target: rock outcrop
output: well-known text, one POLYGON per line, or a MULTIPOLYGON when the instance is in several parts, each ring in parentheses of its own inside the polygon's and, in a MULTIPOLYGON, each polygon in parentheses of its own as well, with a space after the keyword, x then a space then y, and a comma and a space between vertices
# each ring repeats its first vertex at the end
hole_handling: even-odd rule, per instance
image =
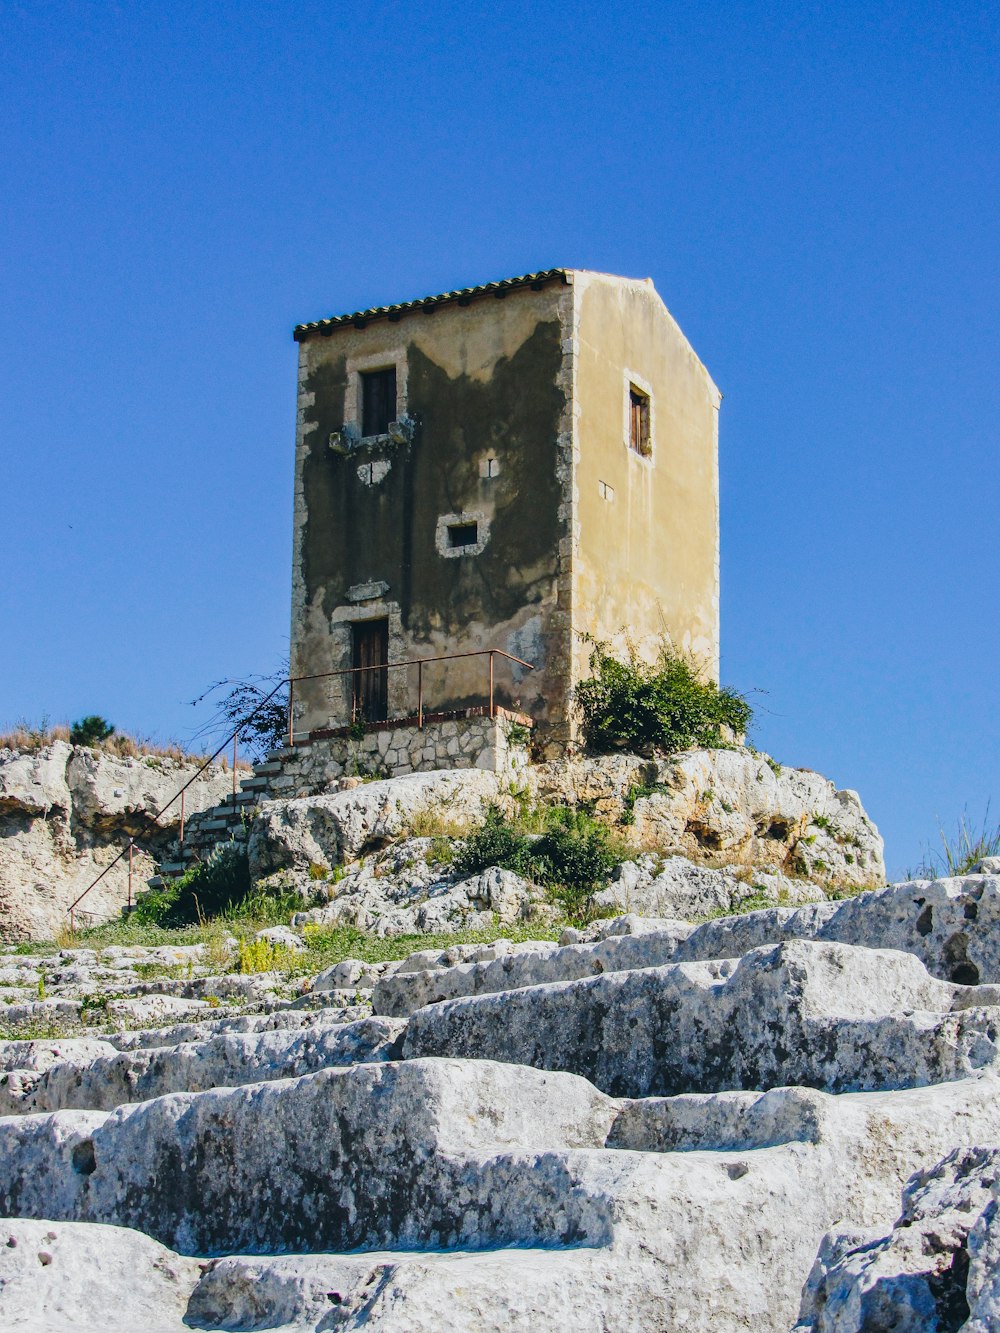
POLYGON ((829 885, 869 887, 884 882, 883 843, 854 790, 837 790, 833 783, 813 771, 784 767, 751 749, 693 749, 655 762, 628 755, 543 764, 528 771, 529 788, 538 799, 590 804, 599 813, 620 822, 624 818, 635 846, 680 855, 691 861, 747 867, 805 877, 829 885))
MULTIPOLYGON (((156 813, 198 769, 199 764, 155 755, 121 758, 96 750, 57 741, 31 754, 0 750, 0 940, 48 939, 66 926, 68 906, 134 836, 137 843, 133 871, 136 890, 154 870, 154 859, 176 834, 181 809, 177 803, 158 821, 163 834, 150 831, 148 817, 156 813)), ((87 899, 80 919, 93 923, 115 918, 127 900, 127 867, 122 863, 110 871, 87 899)), ((189 815, 218 803, 231 788, 232 774, 213 766, 186 791, 185 808, 189 815)))
POLYGON ((145 949, 0 955, 4 976, 44 979, 48 1004, 66 1006, 66 1034, 0 1041, 0 1206, 9 1242, 0 1252, 0 1324, 28 1328, 28 1276, 40 1267, 33 1317, 40 1327, 190 1329, 540 1330, 764 1330, 959 1329, 982 1333, 1000 1318, 1000 961, 1000 877, 985 872, 946 882, 903 884, 852 899, 692 924, 628 917, 566 932, 562 941, 461 945, 416 953, 400 963, 341 960, 313 976, 227 972, 219 951, 192 945, 156 953, 145 949), (131 1010, 87 1027, 80 1009, 101 981, 125 1002, 202 1002, 202 1019, 146 1028, 131 1010), (85 1272, 104 1294, 100 1311, 82 1287, 85 1272))

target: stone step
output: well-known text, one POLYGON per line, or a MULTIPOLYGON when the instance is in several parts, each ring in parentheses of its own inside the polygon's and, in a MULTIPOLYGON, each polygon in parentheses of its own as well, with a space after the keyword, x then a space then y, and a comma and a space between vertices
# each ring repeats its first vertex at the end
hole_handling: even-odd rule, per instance
POLYGON ((296 756, 298 752, 294 747, 288 747, 287 745, 268 752, 265 757, 265 762, 270 763, 281 762, 292 758, 296 756))
POLYGON ((240 786, 244 792, 265 792, 269 790, 271 784, 266 776, 256 776, 249 779, 245 779, 241 781, 240 786))
POLYGON ((271 761, 269 760, 262 763, 254 765, 254 776, 259 777, 276 775, 282 772, 283 764, 280 760, 271 761))
POLYGON ((411 1016, 404 1047, 406 1057, 448 1056, 529 1064, 537 1068, 579 1074, 612 1096, 647 1097, 800 1084, 833 1092, 889 1086, 899 1087, 963 1078, 979 1068, 1000 1068, 1000 987, 964 987, 932 978, 916 957, 898 952, 799 940, 755 950, 740 960, 665 965, 430 1004, 411 1016))
MULTIPOLYGON (((323 1025, 319 1019, 306 1031, 219 1034, 178 1046, 144 1048, 91 1058, 81 1063, 71 1058, 56 1064, 31 1080, 8 1080, 0 1085, 0 1116, 69 1110, 110 1110, 125 1103, 145 1101, 174 1092, 199 1092, 308 1074, 323 1069, 378 1062, 398 1056, 399 1038, 406 1025, 402 1020, 365 1018, 358 1022, 323 1025)), ((174 988, 183 993, 191 989, 191 983, 180 983, 174 988)))
POLYGON ((608 1239, 607 1206, 600 1201, 599 1170, 554 1202, 551 1190, 566 1168, 539 1169, 539 1154, 601 1148, 617 1114, 618 1105, 579 1079, 484 1062, 413 1061, 334 1068, 293 1078, 132 1103, 113 1112, 79 1111, 0 1119, 0 1209, 9 1216, 14 1198, 20 1215, 71 1218, 136 1227, 195 1254, 283 1249, 342 1250, 400 1244, 525 1244, 601 1244, 608 1239), (176 1163, 185 1162, 184 1189, 178 1191, 176 1163))

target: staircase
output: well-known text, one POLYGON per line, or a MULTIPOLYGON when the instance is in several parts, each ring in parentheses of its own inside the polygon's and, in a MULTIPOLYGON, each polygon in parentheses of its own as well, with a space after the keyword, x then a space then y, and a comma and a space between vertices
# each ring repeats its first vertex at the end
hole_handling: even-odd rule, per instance
POLYGON ((271 796, 272 779, 282 772, 284 762, 296 754, 298 749, 283 747, 268 752, 264 759, 253 766, 252 775, 239 781, 240 790, 215 806, 192 815, 185 824, 183 844, 175 842, 167 859, 161 862, 158 873, 147 881, 150 890, 162 889, 171 881, 179 877, 196 862, 206 859, 216 845, 226 842, 247 843, 250 825, 255 810, 271 796))

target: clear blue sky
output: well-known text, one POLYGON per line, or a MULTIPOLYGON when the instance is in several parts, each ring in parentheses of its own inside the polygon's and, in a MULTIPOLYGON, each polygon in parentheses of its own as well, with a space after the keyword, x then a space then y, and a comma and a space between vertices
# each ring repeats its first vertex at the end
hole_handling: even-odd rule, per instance
POLYGON ((891 871, 914 863, 938 826, 1000 799, 996 694, 998 543, 998 14, 989 3, 885 4, 428 4, 18 3, 0 2, 0 291, 0 497, 0 724, 101 712, 126 729, 184 740, 198 723, 186 701, 216 677, 269 669, 287 651, 296 322, 557 264, 651 277, 725 395, 721 419, 723 680, 759 695, 758 745, 858 789, 885 836, 891 871))

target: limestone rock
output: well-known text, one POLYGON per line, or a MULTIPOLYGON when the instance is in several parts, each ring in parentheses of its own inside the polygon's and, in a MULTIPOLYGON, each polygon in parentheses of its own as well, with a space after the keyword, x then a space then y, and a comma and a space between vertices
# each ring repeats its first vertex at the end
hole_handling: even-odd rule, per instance
POLYGON ((95 1226, 44 1220, 10 1219, 0 1222, 0 1324, 4 1329, 54 1333, 73 1330, 77 1333, 121 1333, 141 1329, 146 1333, 181 1330, 190 1297, 201 1275, 199 1263, 177 1255, 138 1231, 112 1226, 95 1226))
POLYGON ((293 915, 295 926, 313 924, 328 927, 350 925, 382 935, 418 933, 449 933, 464 929, 491 926, 495 920, 510 925, 532 919, 541 921, 554 914, 546 904, 543 890, 506 869, 493 868, 463 880, 429 860, 430 838, 407 839, 350 867, 342 878, 325 885, 328 903, 293 915))
MULTIPOLYGON (((137 840, 133 885, 137 888, 154 869, 153 853, 170 838, 179 821, 179 803, 158 820, 163 834, 150 833, 146 816, 156 814, 201 765, 153 755, 125 758, 57 741, 32 754, 0 750, 0 939, 48 939, 66 926, 68 906, 115 857, 132 834, 137 840)), ((116 918, 127 899, 127 869, 123 861, 102 880, 82 905, 80 922, 91 923, 116 918)), ((219 802, 231 788, 231 774, 213 765, 188 788, 185 799, 188 816, 219 802)))
POLYGON ((501 793, 497 775, 477 770, 441 770, 368 783, 351 790, 326 795, 268 802, 254 821, 249 844, 252 877, 258 879, 284 869, 308 869, 309 865, 331 868, 380 847, 408 831, 416 814, 451 820, 471 820, 481 817, 486 805, 501 793))
POLYGON ((600 909, 651 917, 678 918, 692 920, 721 912, 736 912, 747 900, 765 898, 777 903, 801 903, 824 898, 822 890, 817 884, 761 870, 749 878, 737 867, 711 868, 680 855, 657 859, 647 855, 621 865, 606 888, 595 894, 595 905, 600 909))
POLYGON ((752 952, 738 962, 686 963, 618 972, 433 1004, 414 1013, 403 1045, 406 1056, 452 1055, 508 1061, 579 1074, 612 1095, 635 1097, 799 1083, 832 1091, 911 1086, 958 1077, 1000 1061, 1000 991, 986 994, 933 979, 915 957, 900 953, 794 940, 752 952), (969 1001, 991 1007, 964 1008, 969 1001))
POLYGON ((963 1146, 932 1168, 915 1173, 904 1188, 901 1213, 889 1235, 835 1231, 825 1236, 803 1293, 799 1328, 814 1333, 859 1333, 872 1328, 915 1329, 996 1329, 996 1254, 1000 1249, 995 1218, 1000 1172, 1000 1148, 963 1146))
POLYGON ((75 1111, 0 1120, 0 1209, 7 1215, 51 1214, 71 1220, 110 1221, 139 1228, 185 1252, 402 1245, 482 1245, 494 1239, 512 1243, 601 1242, 609 1234, 605 1210, 591 1191, 567 1188, 564 1168, 546 1152, 603 1145, 617 1108, 582 1079, 478 1061, 415 1061, 332 1069, 290 1080, 157 1098, 110 1112, 75 1111))
POLYGON ((368 1018, 351 1024, 332 1025, 306 1032, 267 1032, 252 1034, 222 1034, 172 1047, 141 1048, 99 1056, 84 1062, 78 1058, 54 1065, 40 1073, 19 1070, 0 1076, 0 1116, 74 1109, 110 1110, 125 1103, 148 1100, 174 1092, 192 1092, 299 1076, 327 1068, 395 1059, 404 1024, 397 1020, 368 1018))
POLYGON ((528 771, 532 792, 548 801, 586 802, 603 815, 616 820, 632 817, 631 834, 637 845, 699 861, 721 862, 796 875, 829 885, 871 886, 885 881, 882 841, 855 791, 837 790, 832 782, 811 771, 781 767, 746 748, 730 750, 692 749, 660 761, 618 755, 544 764, 528 771))

